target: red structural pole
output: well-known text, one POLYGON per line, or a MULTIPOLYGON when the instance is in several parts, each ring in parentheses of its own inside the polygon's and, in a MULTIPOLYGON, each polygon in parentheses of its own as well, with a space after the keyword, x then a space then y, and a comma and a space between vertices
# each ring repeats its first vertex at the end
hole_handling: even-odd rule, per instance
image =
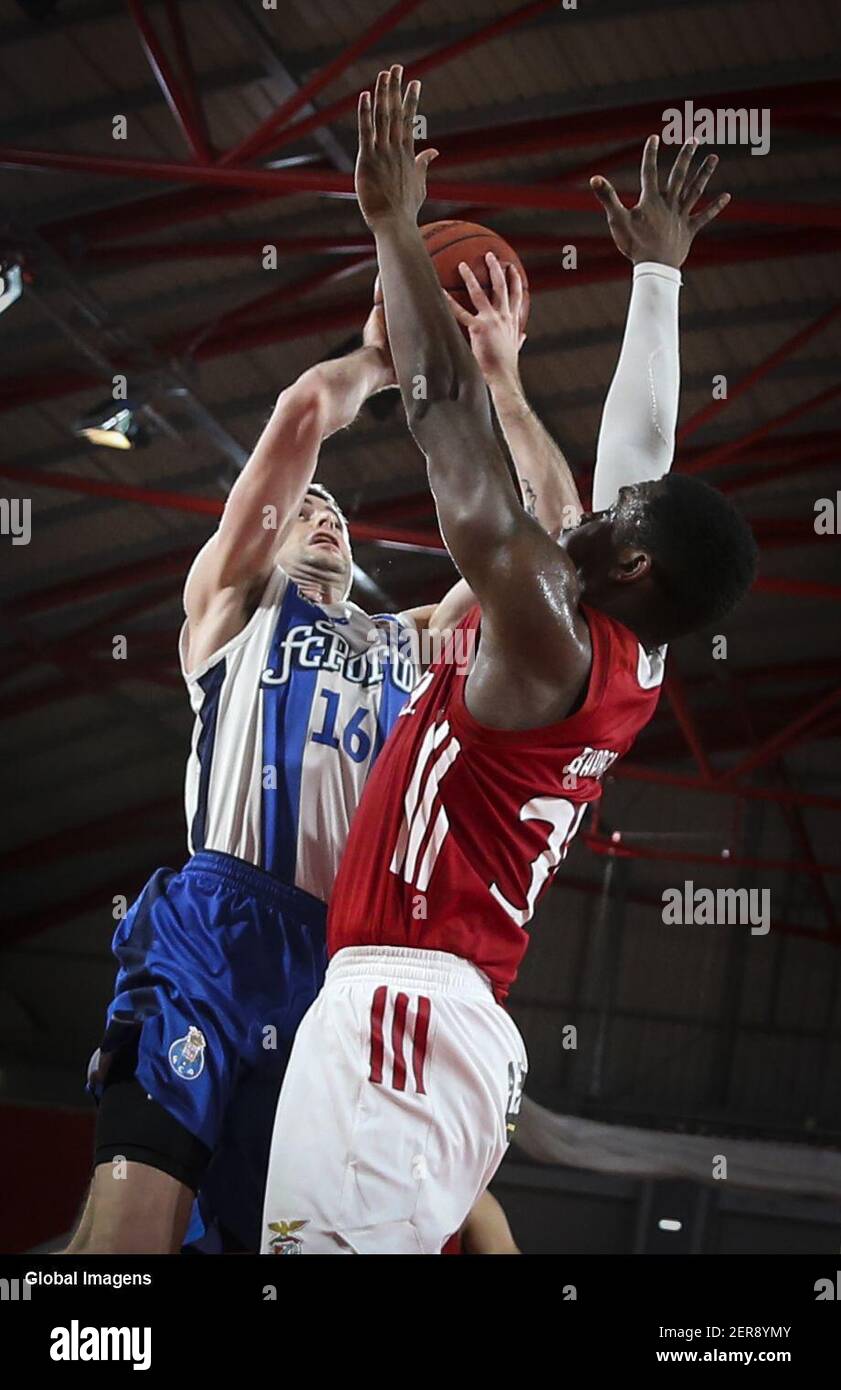
MULTIPOLYGON (((202 325, 194 333, 186 349, 187 354, 192 356, 200 345, 212 342, 222 334, 229 331, 246 318, 259 315, 261 311, 278 307, 284 308, 297 302, 325 286, 339 283, 366 265, 376 265, 376 253, 372 245, 363 255, 357 255, 339 265, 333 264, 329 269, 316 272, 292 284, 282 285, 227 312, 211 323, 202 325)), ((177 340, 180 345, 184 341, 180 334, 177 340)))
MULTIPOLYGON (((683 97, 611 108, 583 111, 454 132, 440 141, 440 162, 464 164, 531 153, 555 152, 562 149, 579 148, 620 139, 638 139, 661 128, 664 108, 683 107, 683 97)), ((838 82, 834 78, 822 82, 695 96, 695 107, 772 107, 775 126, 787 124, 808 108, 824 113, 838 102, 838 82)), ((411 78, 418 74, 416 65, 409 61, 406 73, 411 78)))
POLYGON ((620 761, 611 770, 610 778, 672 787, 743 800, 754 800, 811 807, 831 812, 841 812, 841 799, 818 794, 740 784, 725 785, 722 780, 708 782, 696 776, 681 774, 632 762, 620 761))
POLYGON ((724 784, 729 784, 746 773, 772 760, 786 748, 798 742, 825 713, 835 708, 841 701, 841 685, 824 696, 797 718, 786 725, 749 755, 726 772, 719 780, 724 784))
MULTIPOLYGON (((802 812, 798 806, 789 804, 783 808, 791 829, 806 860, 817 865, 817 857, 802 812)), ((815 886, 828 928, 834 934, 838 933, 838 921, 834 901, 823 876, 817 878, 815 886)), ((783 786, 789 786, 788 776, 783 763, 779 762, 777 772, 783 786)))
MULTIPOLYGON (((109 497, 143 505, 219 517, 224 509, 223 500, 142 487, 51 472, 34 473, 30 470, 0 464, 0 476, 27 483, 29 487, 41 487, 81 494, 109 497)), ((400 527, 385 527, 380 524, 351 520, 348 525, 351 536, 358 540, 389 540, 443 553, 444 548, 439 538, 427 530, 412 530, 400 527)))
POLYGON ((206 118, 199 93, 185 29, 179 5, 179 0, 164 0, 166 14, 174 44, 181 80, 197 126, 204 137, 212 157, 213 151, 209 136, 206 118))
MULTIPOLYGON (((70 637, 61 642, 51 642, 51 650, 56 649, 63 653, 70 654, 80 649, 79 644, 83 639, 88 656, 91 651, 91 643, 104 636, 112 637, 119 627, 143 613, 158 607, 174 595, 170 584, 165 579, 159 582, 154 593, 147 593, 113 609, 105 617, 86 624, 80 629, 76 629, 70 637)), ((44 658, 33 654, 31 650, 23 647, 22 656, 13 649, 5 658, 2 673, 2 680, 14 679, 20 670, 43 662, 44 658)))
MULTIPOLYGON (((422 0, 399 0, 353 42, 340 51, 334 59, 304 83, 282 103, 244 140, 224 153, 218 161, 221 166, 242 165, 272 143, 280 126, 288 123, 295 114, 379 39, 396 27, 403 19, 419 6, 422 0)), ((323 125, 320 118, 316 124, 323 125)))
POLYGON ((735 385, 728 388, 727 398, 715 400, 692 416, 677 432, 677 441, 681 442, 693 434, 710 419, 717 416, 733 402, 779 365, 797 352, 803 346, 832 322, 841 312, 841 301, 813 322, 794 335, 762 361, 735 385))
POLYGON ((190 260, 239 258, 256 260, 261 257, 266 246, 273 246, 281 257, 321 254, 337 257, 347 257, 373 251, 373 240, 367 235, 352 237, 307 236, 278 238, 266 232, 258 236, 221 238, 216 240, 106 245, 94 244, 87 254, 94 265, 125 265, 190 260))
POLYGON ((664 683, 664 690, 669 700, 676 719, 704 779, 712 780, 715 774, 704 749, 700 734, 690 707, 682 680, 672 657, 664 683))
POLYGON ((21 868, 28 868, 78 854, 80 845, 94 844, 103 848, 120 843, 124 840, 136 838, 138 824, 158 823, 170 817, 174 819, 180 816, 184 806, 179 797, 154 800, 122 811, 118 817, 111 814, 48 835, 6 851, 0 857, 0 871, 7 872, 21 868))
POLYGON ((596 852, 616 857, 683 863, 698 863, 724 868, 741 868, 753 870, 776 870, 813 876, 828 874, 841 875, 841 864, 821 864, 805 860, 765 859, 733 855, 726 856, 679 850, 670 850, 625 843, 590 833, 584 833, 585 844, 596 852))
POLYGON ((2 465, 0 469, 0 476, 24 483, 31 487, 45 487, 81 494, 113 498, 162 508, 216 516, 221 515, 224 503, 220 500, 169 491, 143 488, 110 480, 106 481, 53 472, 36 473, 28 469, 2 465))
POLYGON ((153 27, 146 14, 141 0, 127 0, 128 7, 139 33, 142 45, 157 82, 187 144, 200 164, 209 164, 212 158, 212 152, 189 95, 178 82, 153 27))
POLYGON ((753 591, 780 594, 792 597, 828 599, 838 601, 841 597, 841 585, 805 580, 759 576, 754 582, 753 591))
MULTIPOLYGON (((203 343, 195 353, 195 361, 208 361, 236 353, 338 328, 359 327, 371 308, 368 297, 251 324, 244 324, 214 336, 213 342, 203 343)), ((811 235, 801 234, 755 238, 736 238, 702 243, 695 255, 696 268, 708 264, 725 265, 740 260, 760 260, 766 257, 818 254, 841 247, 841 236, 834 232, 815 232, 811 235)), ((55 399, 100 383, 95 374, 69 369, 65 371, 43 371, 9 379, 0 386, 0 410, 13 410, 25 404, 55 399)), ((606 247, 606 254, 573 272, 551 265, 530 270, 531 294, 625 278, 628 272, 623 260, 606 247)), ((205 325, 194 325, 163 345, 168 353, 185 352, 205 325)), ((695 470, 696 464, 707 455, 695 455, 687 471, 695 470)), ((749 444, 747 438, 740 442, 740 450, 749 444)), ((801 413, 811 406, 794 407, 801 413)))
MULTIPOLYGON (((227 213, 291 197, 287 190, 260 193, 200 188, 189 188, 135 199, 113 206, 47 223, 39 229, 44 237, 55 244, 81 242, 86 245, 135 237, 161 230, 169 232, 177 225, 219 217, 227 213)), ((312 169, 328 166, 322 161, 314 161, 308 166, 312 169)))
POLYGON ((17 616, 49 611, 71 604, 83 603, 107 594, 177 576, 184 577, 195 556, 195 546, 180 549, 139 562, 117 566, 88 575, 74 581, 63 581, 23 596, 14 606, 17 616))
MULTIPOLYGON (((531 0, 531 2, 499 18, 456 41, 407 64, 407 77, 413 80, 443 65, 473 48, 490 41, 549 10, 558 7, 562 0, 531 0)), ((264 153, 275 150, 331 122, 346 111, 356 107, 359 92, 353 91, 305 119, 287 127, 276 137, 267 137, 253 153, 264 153)))
POLYGON ((686 473, 696 473, 715 466, 742 452, 744 448, 758 441, 773 431, 777 430, 807 414, 814 412, 841 394, 841 382, 839 382, 742 436, 706 451, 681 470, 686 473))
MULTIPOLYGON (((281 317, 274 316, 270 321, 244 325, 220 334, 210 343, 203 343, 195 353, 195 361, 210 360, 233 353, 346 327, 360 327, 370 309, 370 299, 364 298, 281 317)), ((723 264, 764 255, 785 256, 838 248, 841 242, 836 232, 799 234, 767 238, 768 247, 762 252, 763 238, 729 238, 723 243, 704 243, 696 253, 694 265, 723 264)), ((0 410, 11 409, 33 402, 53 399, 97 385, 99 379, 93 374, 68 369, 62 372, 53 370, 27 374, 0 385, 0 410)), ((572 272, 554 266, 537 268, 530 272, 530 286, 533 294, 561 288, 625 278, 627 273, 624 260, 608 251, 607 255, 595 259, 591 265, 572 272)), ((161 345, 170 354, 186 351, 204 325, 195 325, 161 345)), ((702 456, 695 455, 691 467, 702 456)))
MULTIPOLYGON (((353 174, 305 169, 244 169, 60 152, 0 147, 0 166, 82 173, 91 175, 160 182, 184 183, 271 193, 296 192, 354 196, 353 174)), ((590 192, 541 184, 502 184, 436 179, 428 187, 429 199, 453 202, 479 202, 492 206, 597 213, 598 205, 590 192)), ((753 202, 743 199, 731 207, 729 222, 754 222, 813 228, 841 228, 841 205, 753 202)))

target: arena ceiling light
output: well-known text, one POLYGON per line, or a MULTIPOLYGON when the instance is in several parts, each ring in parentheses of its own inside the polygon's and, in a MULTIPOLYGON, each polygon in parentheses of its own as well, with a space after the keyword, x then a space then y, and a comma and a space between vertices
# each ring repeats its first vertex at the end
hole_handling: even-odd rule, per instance
POLYGON ((22 271, 19 264, 0 264, 0 314, 20 297, 23 287, 22 271))
POLYGON ((126 450, 144 446, 148 441, 148 436, 138 418, 137 408, 127 401, 119 404, 110 399, 95 407, 79 420, 74 427, 75 434, 98 446, 126 450))

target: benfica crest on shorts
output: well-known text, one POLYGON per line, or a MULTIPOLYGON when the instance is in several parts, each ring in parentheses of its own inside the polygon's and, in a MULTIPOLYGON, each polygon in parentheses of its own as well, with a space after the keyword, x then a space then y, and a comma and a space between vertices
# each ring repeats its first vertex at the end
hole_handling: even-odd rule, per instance
POLYGON ((204 1069, 204 1055, 207 1041, 199 1029, 191 1025, 186 1036, 178 1039, 171 1046, 168 1054, 169 1062, 176 1074, 188 1080, 197 1079, 204 1069))
POLYGON ((285 1221, 269 1223, 269 1229, 275 1233, 270 1242, 271 1253, 275 1255, 301 1255, 303 1241, 293 1233, 308 1225, 308 1219, 287 1222, 285 1221))

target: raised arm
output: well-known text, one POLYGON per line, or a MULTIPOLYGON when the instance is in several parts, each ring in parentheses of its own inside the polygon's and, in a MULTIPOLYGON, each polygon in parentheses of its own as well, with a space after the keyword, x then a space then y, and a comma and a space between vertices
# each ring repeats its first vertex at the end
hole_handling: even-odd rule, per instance
POLYGON ((598 441, 593 482, 593 510, 598 512, 612 505, 623 485, 659 478, 669 471, 673 460, 680 385, 678 302, 681 283, 680 267, 688 255, 694 236, 728 204, 730 195, 724 194, 697 215, 693 211, 718 163, 717 155, 708 156, 693 172, 691 166, 698 142, 688 141, 676 158, 665 186, 661 191, 657 165, 658 137, 650 136, 643 150, 640 201, 631 209, 625 208, 609 181, 598 175, 590 183, 606 211, 609 229, 617 247, 634 265, 631 295, 619 361, 605 402, 598 441))
POLYGON ((475 312, 471 313, 450 296, 451 310, 469 335, 471 349, 482 372, 516 472, 526 510, 533 515, 552 537, 577 523, 582 510, 577 485, 560 446, 547 431, 527 400, 519 369, 519 354, 525 337, 521 330, 522 282, 515 265, 503 266, 491 252, 485 257, 492 282, 489 295, 465 262, 459 268, 475 312))
POLYGON ((352 422, 364 401, 373 393, 395 383, 380 310, 374 311, 365 327, 362 348, 348 356, 314 365, 282 392, 248 462, 230 492, 217 530, 196 558, 185 585, 184 604, 188 620, 191 661, 195 663, 197 649, 229 639, 244 625, 255 595, 259 596, 274 566, 276 553, 313 477, 323 440, 352 422), (200 629, 213 628, 212 636, 200 629))
MULTIPOLYGON (((373 108, 369 92, 361 95, 359 112, 360 148, 355 180, 361 208, 376 240, 389 340, 410 429, 425 455, 443 537, 455 563, 483 606, 481 649, 495 669, 490 685, 498 696, 500 669, 515 670, 520 702, 515 721, 548 722, 578 693, 590 661, 589 636, 578 608, 579 580, 570 558, 523 509, 493 430, 488 395, 481 373, 445 300, 417 226, 417 213, 424 199, 426 168, 435 152, 413 156, 413 126, 421 84, 411 82, 404 101, 401 97, 401 68, 379 74, 373 108)), ((482 682, 474 669, 471 679, 473 712, 481 719, 494 701, 481 697, 482 682)))

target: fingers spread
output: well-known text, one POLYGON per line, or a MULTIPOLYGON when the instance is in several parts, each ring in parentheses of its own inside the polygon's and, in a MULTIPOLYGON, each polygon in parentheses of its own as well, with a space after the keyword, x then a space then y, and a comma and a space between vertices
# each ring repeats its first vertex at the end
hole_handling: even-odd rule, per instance
POLYGON ((473 321, 475 316, 472 314, 453 297, 448 291, 444 291, 445 296, 456 319, 462 326, 468 327, 473 321))
POLYGON ((396 139, 400 138, 402 125, 402 96, 401 91, 403 72, 402 66, 398 64, 393 64, 389 71, 388 95, 389 123, 390 135, 396 139))
POLYGON ((402 136, 404 144, 411 150, 414 145, 414 136, 415 118, 417 113, 421 89, 420 81, 415 80, 408 85, 402 106, 402 136))
POLYGON ((507 312, 509 299, 507 282, 505 274, 497 258, 492 252, 488 252, 484 258, 490 274, 491 285, 494 293, 494 307, 503 312, 507 312))
POLYGON ((458 268, 466 287, 472 303, 478 312, 491 307, 486 294, 480 283, 469 265, 463 261, 458 268))
POLYGON ((431 148, 420 153, 415 156, 416 163, 425 173, 433 160, 439 156, 439 150, 431 148))
POLYGON ((657 158, 660 138, 656 135, 650 135, 647 139, 643 150, 641 166, 641 193, 643 197, 656 195, 659 190, 657 158))
POLYGON ((390 80, 390 72, 382 71, 378 74, 375 88, 373 109, 375 138, 378 144, 385 145, 388 141, 390 125, 389 98, 390 80))
POLYGON ((507 268, 510 308, 512 316, 519 323, 524 295, 522 278, 516 266, 512 263, 507 268))
POLYGON ((679 198, 683 188, 692 158, 697 148, 697 142, 694 138, 685 142, 675 160, 667 182, 666 195, 669 200, 673 202, 679 198))
POLYGON ((716 217, 727 206, 731 199, 731 195, 725 192, 698 214, 691 217, 689 224, 693 234, 700 230, 716 217))
POLYGON ((360 95, 358 106, 358 129, 360 150, 367 153, 373 149, 374 137, 371 96, 370 91, 363 91, 360 95))
POLYGON ((597 197, 609 214, 624 214, 626 211, 612 184, 602 176, 594 176, 590 181, 590 186, 597 197))
POLYGON ((685 211, 691 211, 701 196, 707 184, 719 161, 717 155, 712 154, 705 159, 695 174, 684 186, 681 201, 681 205, 685 211))

